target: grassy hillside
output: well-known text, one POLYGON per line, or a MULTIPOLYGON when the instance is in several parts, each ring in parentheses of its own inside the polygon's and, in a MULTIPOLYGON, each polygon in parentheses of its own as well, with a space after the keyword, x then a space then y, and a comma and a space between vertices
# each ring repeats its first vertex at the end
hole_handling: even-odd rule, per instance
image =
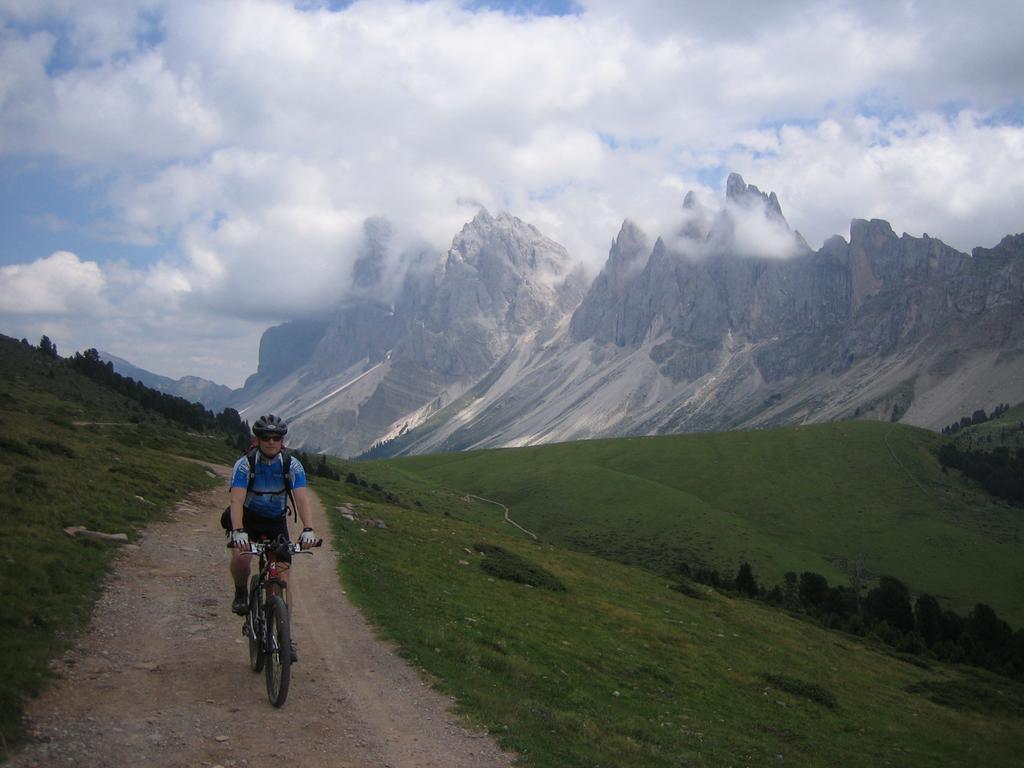
MULTIPOLYGON (((929 431, 876 422, 846 422, 777 430, 596 441, 507 450, 428 456, 356 465, 359 470, 404 494, 425 497, 447 488, 500 501, 511 508, 513 518, 546 541, 668 574, 681 562, 717 568, 732 577, 741 561, 749 561, 761 582, 778 583, 786 571, 822 573, 833 584, 848 583, 836 563, 864 555, 869 575, 894 575, 916 592, 930 592, 958 613, 968 611, 978 600, 989 604, 1016 627, 1024 623, 1024 560, 1021 556, 1024 511, 994 501, 954 472, 944 473, 933 454, 944 438, 929 431)), ((451 508, 462 519, 501 525, 499 508, 478 502, 451 508)))
POLYGON ((214 482, 198 464, 178 457, 189 457, 226 462, 235 455, 220 436, 194 434, 97 385, 37 351, 0 338, 0 428, 4 435, 4 500, 0 507, 0 525, 5 545, 0 561, 0 694, 0 758, 18 733, 22 701, 46 684, 49 660, 62 651, 87 619, 118 545, 70 538, 62 530, 72 524, 107 533, 125 532, 133 539, 147 522, 160 518, 188 492, 214 482))
POLYGON ((530 540, 507 526, 498 528, 457 519, 456 508, 470 504, 437 487, 400 499, 403 507, 382 503, 383 493, 351 484, 322 482, 316 488, 330 509, 345 503, 353 505, 356 521, 332 514, 343 579, 350 594, 410 661, 430 673, 440 688, 456 697, 460 712, 488 729, 505 746, 519 750, 524 765, 538 768, 787 765, 814 766, 1010 766, 1024 747, 1024 687, 971 669, 899 660, 888 651, 849 636, 826 631, 751 601, 731 599, 702 586, 688 598, 651 572, 530 540), (531 587, 514 580, 518 574, 538 585, 531 587))

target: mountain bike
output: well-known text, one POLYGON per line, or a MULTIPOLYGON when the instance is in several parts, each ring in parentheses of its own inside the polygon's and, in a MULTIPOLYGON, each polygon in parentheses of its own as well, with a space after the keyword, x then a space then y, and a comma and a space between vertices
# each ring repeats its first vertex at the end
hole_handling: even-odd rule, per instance
MULTIPOLYGON (((252 542, 250 551, 242 554, 259 556, 259 573, 251 577, 249 588, 249 608, 241 630, 248 640, 250 667, 255 672, 265 671, 266 688, 269 701, 275 707, 283 706, 287 698, 290 680, 291 654, 291 633, 285 583, 279 575, 291 565, 283 560, 289 554, 314 554, 279 535, 277 540, 262 539, 252 542)), ((313 546, 321 546, 323 540, 318 540, 313 546)))

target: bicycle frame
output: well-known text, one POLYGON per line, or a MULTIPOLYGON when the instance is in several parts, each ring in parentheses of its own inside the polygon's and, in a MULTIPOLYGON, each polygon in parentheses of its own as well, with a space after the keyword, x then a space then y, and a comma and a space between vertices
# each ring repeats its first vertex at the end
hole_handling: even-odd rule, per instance
POLYGON ((268 595, 277 593, 271 587, 279 586, 282 590, 287 586, 285 581, 279 575, 290 568, 290 563, 279 560, 282 549, 293 554, 313 554, 307 550, 303 550, 298 544, 279 540, 275 541, 262 539, 252 543, 250 551, 241 553, 243 555, 259 557, 259 567, 260 571, 257 577, 259 588, 268 588, 268 595))

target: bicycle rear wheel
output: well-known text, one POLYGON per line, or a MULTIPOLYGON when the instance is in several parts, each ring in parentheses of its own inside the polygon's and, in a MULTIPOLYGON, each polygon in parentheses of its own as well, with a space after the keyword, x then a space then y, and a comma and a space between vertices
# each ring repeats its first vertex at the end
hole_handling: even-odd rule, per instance
POLYGON ((266 606, 267 637, 266 658, 266 683, 268 698, 274 707, 282 707, 287 697, 290 679, 291 653, 290 623, 286 604, 280 596, 274 595, 268 598, 266 606))
POLYGON ((253 672, 263 671, 265 659, 265 621, 262 603, 262 594, 257 577, 252 577, 249 596, 249 609, 247 623, 250 666, 253 672))

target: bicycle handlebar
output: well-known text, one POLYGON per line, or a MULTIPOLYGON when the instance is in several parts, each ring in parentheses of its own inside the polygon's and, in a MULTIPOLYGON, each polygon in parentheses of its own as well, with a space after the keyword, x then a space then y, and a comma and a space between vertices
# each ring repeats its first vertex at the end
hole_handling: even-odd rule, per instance
MULTIPOLYGON (((261 541, 250 541, 250 548, 247 552, 242 552, 243 555, 257 555, 264 551, 277 548, 282 545, 275 541, 259 540, 261 541)), ((304 548, 299 544, 295 542, 287 542, 288 550, 293 554, 314 554, 308 548, 304 548)), ((323 543, 323 538, 315 540, 311 547, 321 547, 323 543)), ((234 548, 234 543, 230 541, 226 544, 226 548, 234 548)))

